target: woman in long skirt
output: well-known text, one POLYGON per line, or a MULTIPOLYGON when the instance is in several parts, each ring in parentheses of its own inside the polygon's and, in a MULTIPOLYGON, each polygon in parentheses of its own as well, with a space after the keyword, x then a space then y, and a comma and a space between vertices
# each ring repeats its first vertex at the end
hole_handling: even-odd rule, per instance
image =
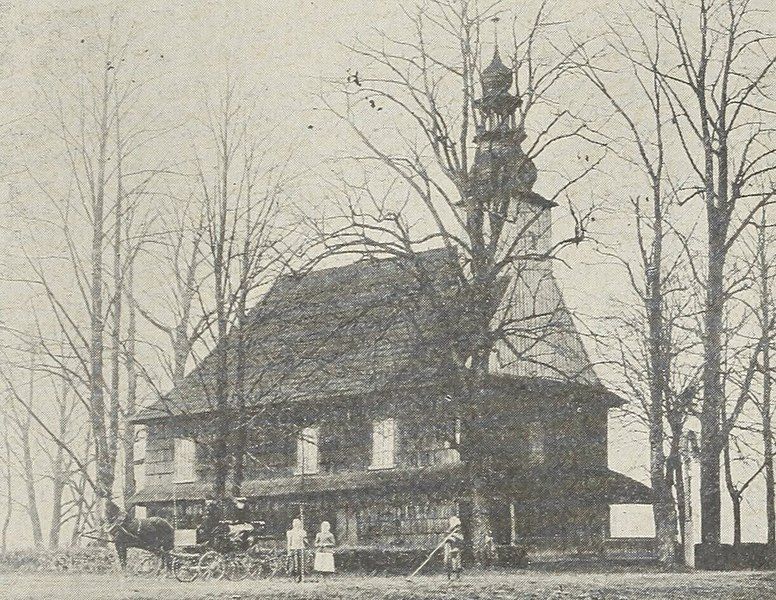
POLYGON ((335 538, 330 529, 330 523, 327 521, 323 521, 320 527, 320 531, 315 538, 315 545, 316 551, 314 563, 314 570, 322 575, 335 572, 334 555, 335 538))

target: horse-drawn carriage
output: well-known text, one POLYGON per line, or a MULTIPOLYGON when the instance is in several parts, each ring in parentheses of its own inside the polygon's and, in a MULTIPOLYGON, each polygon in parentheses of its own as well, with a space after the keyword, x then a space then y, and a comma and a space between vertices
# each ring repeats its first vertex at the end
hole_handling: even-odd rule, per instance
POLYGON ((195 578, 241 580, 247 577, 271 577, 283 570, 285 563, 283 555, 274 548, 275 543, 273 538, 265 534, 266 524, 262 521, 241 522, 237 521, 220 521, 208 530, 202 527, 198 528, 197 544, 176 548, 174 566, 175 577, 182 581, 191 581, 195 578))
MULTIPOLYGON (((187 582, 197 579, 222 579, 239 580, 249 577, 272 577, 286 569, 285 554, 277 548, 277 541, 267 534, 265 521, 225 520, 219 510, 211 506, 199 528, 193 544, 175 546, 175 531, 168 521, 160 517, 136 518, 116 510, 120 515, 98 536, 83 534, 88 538, 104 543, 111 541, 115 544, 118 561, 123 570, 128 566, 128 548, 137 548, 143 551, 138 560, 133 560, 132 571, 139 576, 159 576, 165 573, 173 575, 180 581, 187 582), (111 539, 105 539, 106 532, 111 539)), ((55 558, 54 565, 59 570, 65 570, 77 566, 71 557, 55 558)))

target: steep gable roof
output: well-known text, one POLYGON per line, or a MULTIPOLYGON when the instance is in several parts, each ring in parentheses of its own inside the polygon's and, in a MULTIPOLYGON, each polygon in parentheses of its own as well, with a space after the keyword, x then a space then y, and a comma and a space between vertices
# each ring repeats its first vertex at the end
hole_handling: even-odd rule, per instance
MULTIPOLYGON (((399 387, 414 387, 432 380, 444 370, 444 342, 441 331, 434 326, 434 310, 412 272, 400 260, 370 260, 308 273, 300 277, 287 276, 281 279, 250 313, 244 336, 246 355, 246 394, 249 405, 335 395, 343 396, 399 387)), ((182 384, 138 415, 137 420, 166 416, 206 412, 214 408, 215 354, 211 353, 187 376, 182 384)), ((426 271, 434 276, 433 284, 442 288, 451 281, 449 271, 445 270, 449 255, 445 250, 423 252, 421 259, 426 271)), ((229 369, 228 382, 235 381, 237 332, 233 329, 226 341, 229 369)))
MULTIPOLYGON (((283 276, 251 312, 243 336, 246 360, 245 371, 246 404, 256 405, 313 398, 356 395, 402 388, 414 388, 432 385, 449 373, 449 347, 452 341, 439 319, 447 311, 457 311, 455 275, 449 252, 443 248, 420 253, 413 263, 399 259, 370 260, 308 273, 302 277, 283 276), (423 284, 418 281, 418 270, 423 272, 423 284)), ((546 301, 560 311, 565 332, 556 327, 552 343, 525 349, 513 362, 535 364, 562 358, 557 366, 540 372, 509 369, 500 372, 516 376, 540 376, 578 380, 580 372, 588 370, 586 356, 566 310, 555 284, 555 294, 546 301), (536 350, 544 354, 531 361, 526 358, 536 350)), ((182 384, 135 417, 135 421, 207 412, 215 408, 216 357, 212 352, 186 377, 182 384)), ((229 386, 235 381, 238 332, 232 329, 226 340, 229 386)), ((513 311, 530 311, 528 305, 511 290, 505 300, 513 311)), ((597 380, 582 379, 583 383, 598 385, 597 380)), ((538 325, 548 327, 548 316, 538 325)))

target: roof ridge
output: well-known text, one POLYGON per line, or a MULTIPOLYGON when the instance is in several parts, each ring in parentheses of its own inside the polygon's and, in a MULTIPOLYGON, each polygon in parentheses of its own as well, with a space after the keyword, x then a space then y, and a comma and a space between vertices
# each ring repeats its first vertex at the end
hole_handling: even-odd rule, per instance
POLYGON ((315 276, 319 277, 337 271, 342 272, 348 270, 355 270, 369 266, 374 266, 378 265, 383 266, 398 264, 411 260, 413 256, 417 258, 424 259, 439 254, 448 253, 452 252, 444 246, 431 248, 403 256, 388 256, 384 257, 364 256, 354 261, 343 264, 330 266, 318 269, 311 269, 310 271, 297 273, 287 273, 278 277, 276 284, 288 280, 301 280, 311 276, 315 276))

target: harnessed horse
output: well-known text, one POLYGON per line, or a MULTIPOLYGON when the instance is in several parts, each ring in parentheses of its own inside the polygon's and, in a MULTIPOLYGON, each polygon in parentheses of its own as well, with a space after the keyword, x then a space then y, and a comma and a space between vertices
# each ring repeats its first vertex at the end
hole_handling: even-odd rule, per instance
POLYGON ((174 546, 174 530, 170 523, 160 517, 150 517, 141 519, 131 518, 128 514, 123 513, 107 527, 107 531, 112 537, 122 569, 126 568, 128 548, 137 548, 145 550, 161 557, 168 571, 172 568, 172 559, 171 552, 174 546))

